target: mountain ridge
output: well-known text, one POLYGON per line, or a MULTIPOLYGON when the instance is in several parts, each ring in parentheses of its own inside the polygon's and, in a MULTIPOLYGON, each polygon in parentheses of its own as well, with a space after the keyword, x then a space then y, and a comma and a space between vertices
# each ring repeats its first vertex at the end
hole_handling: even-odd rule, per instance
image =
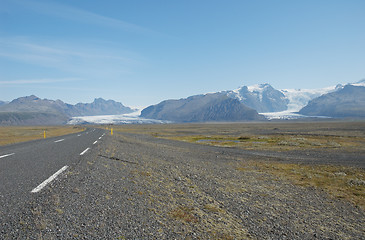
POLYGON ((112 100, 105 100, 101 98, 97 98, 91 103, 79 103, 75 105, 65 103, 60 100, 41 99, 34 95, 29 95, 31 96, 22 97, 15 99, 8 103, 0 105, 0 125, 40 125, 47 124, 54 125, 65 124, 71 117, 93 115, 100 115, 119 114, 130 113, 134 111, 130 108, 125 106, 121 103, 116 102, 112 100))
MULTIPOLYGON (((232 121, 240 121, 263 120, 262 116, 258 112, 264 115, 269 119, 288 119, 309 116, 350 117, 365 117, 359 113, 365 108, 365 103, 355 100, 365 95, 362 91, 345 95, 342 90, 346 93, 352 87, 365 87, 365 79, 358 82, 345 85, 340 84, 324 88, 312 89, 276 89, 267 83, 241 87, 237 89, 191 96, 186 98, 167 100, 147 107, 142 110, 140 117, 171 122, 232 121), (338 107, 345 104, 344 100, 352 103, 346 107, 338 107)), ((125 106, 121 103, 96 97, 92 103, 67 104, 60 100, 41 99, 34 95, 17 98, 9 102, 0 101, 0 125, 55 124, 63 124, 73 117, 112 115, 131 113, 136 110, 125 106)), ((140 122, 135 118, 132 122, 140 122)))
POLYGON ((189 122, 232 121, 245 121, 262 120, 265 118, 258 114, 257 111, 246 106, 237 100, 229 97, 222 93, 211 93, 213 94, 196 95, 176 100, 167 100, 163 101, 158 104, 149 106, 142 111, 140 117, 178 122, 189 122))
POLYGON ((287 105, 289 101, 286 99, 284 94, 278 90, 274 89, 269 83, 265 83, 263 84, 258 84, 250 86, 243 86, 238 89, 229 91, 226 92, 227 96, 238 99, 242 103, 249 107, 254 109, 259 112, 274 112, 283 111, 287 109, 287 105))
POLYGON ((365 86, 359 86, 348 84, 341 89, 337 91, 323 95, 310 101, 307 105, 300 110, 299 113, 304 115, 311 116, 318 116, 337 117, 341 118, 354 117, 365 117, 365 86))

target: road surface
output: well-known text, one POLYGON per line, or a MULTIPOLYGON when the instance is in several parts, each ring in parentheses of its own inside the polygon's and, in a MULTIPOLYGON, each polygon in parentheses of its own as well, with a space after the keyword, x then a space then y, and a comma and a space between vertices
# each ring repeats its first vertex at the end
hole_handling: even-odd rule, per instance
MULTIPOLYGON (((245 150, 202 145, 156 138, 148 135, 130 134, 116 131, 113 136, 100 129, 90 129, 80 135, 76 134, 67 136, 4 147, 0 149, 0 184, 0 239, 365 239, 364 225, 365 211, 341 199, 333 198, 319 189, 297 186, 285 180, 261 171, 249 163, 256 160, 275 159, 285 161, 293 161, 293 156, 287 160, 280 155, 267 156, 267 152, 254 154, 245 150), (60 172, 57 178, 44 186, 41 183, 60 172), (65 166, 69 166, 66 170, 62 170, 65 166)), ((316 156, 306 154, 298 161, 305 161, 316 156)), ((323 160, 323 154, 316 161, 323 160)))
POLYGON ((23 202, 29 199, 29 195, 37 194, 51 182, 57 178, 63 171, 79 162, 98 142, 102 141, 102 137, 105 135, 105 131, 101 129, 87 129, 86 131, 78 133, 57 137, 49 138, 0 147, 0 212, 8 212, 15 208, 19 202, 23 202))

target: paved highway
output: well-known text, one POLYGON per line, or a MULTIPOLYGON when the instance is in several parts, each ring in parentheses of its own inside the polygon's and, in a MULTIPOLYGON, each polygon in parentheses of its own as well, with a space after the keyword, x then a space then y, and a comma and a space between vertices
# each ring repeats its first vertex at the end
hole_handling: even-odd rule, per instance
POLYGON ((62 136, 27 142, 6 146, 0 147, 0 212, 15 208, 18 202, 22 202, 28 199, 30 194, 38 194, 45 188, 49 187, 49 183, 58 177, 66 169, 76 164, 91 151, 94 146, 100 142, 105 134, 105 130, 99 129, 87 129, 86 131, 79 133, 62 136))

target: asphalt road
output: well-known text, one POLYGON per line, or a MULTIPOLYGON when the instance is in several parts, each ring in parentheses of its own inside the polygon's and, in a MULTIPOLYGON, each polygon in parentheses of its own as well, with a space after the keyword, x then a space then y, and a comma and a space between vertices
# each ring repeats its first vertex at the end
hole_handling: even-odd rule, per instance
POLYGON ((57 137, 49 138, 0 147, 0 212, 7 212, 14 209, 19 202, 23 202, 29 199, 29 195, 39 194, 50 182, 58 177, 63 171, 77 163, 89 153, 87 152, 99 143, 106 132, 101 129, 88 129, 83 132, 57 137))
MULTIPOLYGON (((119 132, 115 132, 113 136, 100 129, 89 129, 84 133, 14 145, 0 148, 0 239, 364 239, 363 225, 365 217, 363 210, 341 199, 332 198, 325 192, 318 189, 294 185, 289 181, 261 171, 249 163, 255 160, 267 160, 294 161, 295 156, 275 155, 267 152, 262 153, 231 148, 224 148, 156 138, 151 136, 119 132), (38 186, 65 167, 70 166, 55 179, 38 191, 38 186)), ((299 161, 314 159, 316 155, 306 153, 299 161)), ((325 155, 319 155, 318 161, 329 161, 325 155)), ((303 153, 296 152, 296 156, 301 157, 303 153)))

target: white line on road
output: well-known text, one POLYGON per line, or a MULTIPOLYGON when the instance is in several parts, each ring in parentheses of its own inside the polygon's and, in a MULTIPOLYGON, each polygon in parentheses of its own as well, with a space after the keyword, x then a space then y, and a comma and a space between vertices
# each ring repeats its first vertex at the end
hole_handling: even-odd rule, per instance
POLYGON ((76 136, 78 136, 78 137, 82 135, 80 134, 76 136))
POLYGON ((101 138, 102 137, 99 137, 99 141, 101 138))
POLYGON ((80 155, 81 155, 85 154, 90 148, 85 149, 82 153, 81 151, 80 155))
POLYGON ((97 143, 97 142, 96 140, 93 144, 93 145, 97 143))
POLYGON ((68 166, 64 166, 50 177, 43 182, 38 186, 31 191, 32 193, 36 193, 40 191, 42 189, 49 183, 52 181, 60 174, 68 168, 68 166))
POLYGON ((62 139, 54 141, 55 143, 64 141, 66 139, 62 139))
POLYGON ((2 158, 10 156, 16 154, 14 153, 10 153, 12 154, 8 154, 0 156, 0 158, 2 158))

